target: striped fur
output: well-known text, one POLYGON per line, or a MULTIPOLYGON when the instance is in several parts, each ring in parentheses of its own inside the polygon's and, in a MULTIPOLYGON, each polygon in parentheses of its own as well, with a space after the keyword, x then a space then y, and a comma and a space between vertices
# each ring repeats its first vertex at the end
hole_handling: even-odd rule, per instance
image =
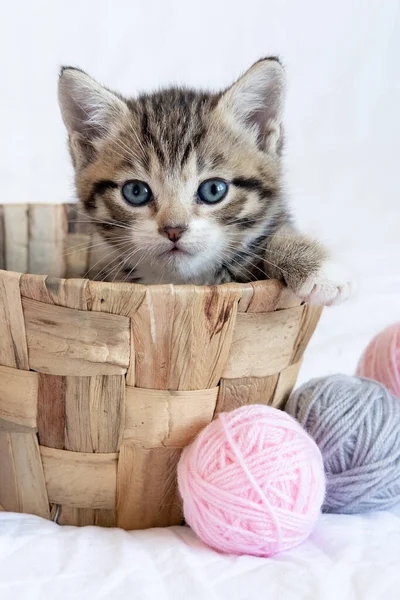
POLYGON ((101 86, 83 72, 65 67, 60 75, 59 96, 62 113, 69 135, 69 143, 75 171, 77 192, 83 208, 92 218, 99 237, 100 256, 97 272, 91 273, 99 278, 131 280, 146 283, 181 283, 214 284, 229 281, 244 281, 274 277, 281 278, 295 290, 313 273, 318 272, 326 253, 319 244, 295 232, 282 192, 281 152, 283 139, 281 118, 284 92, 283 70, 277 59, 262 59, 229 89, 219 93, 209 93, 180 88, 173 88, 131 99, 125 99, 101 86), (133 207, 124 200, 120 188, 129 180, 145 181, 150 187, 154 196, 146 206, 133 207), (200 203, 197 193, 200 183, 211 178, 222 178, 229 186, 226 197, 215 205, 200 203), (163 234, 167 228, 181 227, 185 231, 176 245, 163 234))

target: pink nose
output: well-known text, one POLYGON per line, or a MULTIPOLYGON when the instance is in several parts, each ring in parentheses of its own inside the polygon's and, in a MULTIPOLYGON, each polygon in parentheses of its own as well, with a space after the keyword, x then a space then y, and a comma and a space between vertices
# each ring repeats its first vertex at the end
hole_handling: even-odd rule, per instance
POLYGON ((187 226, 181 225, 177 225, 179 226, 166 226, 162 228, 159 230, 161 234, 169 238, 174 243, 178 241, 186 230, 187 230, 187 226))

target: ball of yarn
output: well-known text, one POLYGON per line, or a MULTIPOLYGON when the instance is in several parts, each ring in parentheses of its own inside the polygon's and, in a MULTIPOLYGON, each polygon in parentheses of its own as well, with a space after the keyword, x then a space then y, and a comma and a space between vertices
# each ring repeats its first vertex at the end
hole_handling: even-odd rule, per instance
POLYGON ((203 430, 191 445, 184 450, 178 468, 178 484, 183 501, 185 520, 203 541, 217 550, 230 553, 269 556, 299 544, 308 537, 320 513, 325 487, 322 457, 316 445, 295 420, 282 411, 262 405, 251 405, 239 408, 229 413, 223 413, 203 430))
POLYGON ((396 396, 400 399, 400 322, 388 327, 375 336, 369 344, 363 354, 358 365, 356 374, 360 376, 365 377, 379 381, 386 387, 396 396))
POLYGON ((302 386, 292 394, 285 408, 288 413, 297 419, 318 445, 323 457, 326 477, 326 494, 322 511, 336 513, 357 513, 388 508, 400 501, 400 402, 380 383, 366 379, 344 375, 334 375, 312 380, 302 386))

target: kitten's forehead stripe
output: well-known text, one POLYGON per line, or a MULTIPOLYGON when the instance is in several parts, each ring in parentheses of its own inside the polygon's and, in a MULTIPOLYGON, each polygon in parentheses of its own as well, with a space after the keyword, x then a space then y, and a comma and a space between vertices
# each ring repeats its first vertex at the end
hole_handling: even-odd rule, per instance
POLYGON ((270 197, 274 195, 274 190, 264 184, 262 180, 255 178, 236 177, 231 182, 238 187, 259 192, 263 197, 270 197))
POLYGON ((159 161, 161 165, 165 165, 166 161, 166 157, 159 142, 157 135, 154 135, 150 128, 149 120, 150 122, 149 116, 145 107, 144 107, 142 112, 141 131, 142 138, 145 144, 151 146, 153 150, 156 154, 159 161))
POLYGON ((172 169, 176 167, 183 168, 192 152, 196 151, 206 135, 205 121, 216 104, 216 97, 203 93, 196 92, 192 90, 176 89, 170 89, 150 95, 142 95, 135 101, 130 101, 129 105, 132 111, 138 114, 140 120, 141 138, 146 148, 155 153, 161 166, 172 169))
POLYGON ((95 183, 93 187, 93 193, 96 194, 103 194, 106 190, 111 189, 116 189, 119 185, 113 181, 109 180, 100 180, 95 183))
POLYGON ((105 194, 104 193, 108 190, 117 188, 118 186, 116 183, 110 180, 99 180, 93 184, 91 191, 89 195, 84 202, 87 209, 92 212, 96 209, 97 205, 96 200, 96 196, 105 194))
POLYGON ((183 168, 188 159, 190 154, 193 150, 193 143, 191 142, 189 142, 183 152, 182 157, 180 163, 181 168, 183 168))
POLYGON ((216 169, 221 166, 223 165, 226 160, 225 155, 220 152, 218 152, 211 156, 210 160, 210 164, 211 168, 215 168, 216 169))
POLYGON ((134 223, 138 216, 137 212, 121 205, 115 201, 114 195, 106 195, 103 197, 103 201, 108 210, 109 215, 110 215, 112 220, 121 225, 128 225, 134 223))

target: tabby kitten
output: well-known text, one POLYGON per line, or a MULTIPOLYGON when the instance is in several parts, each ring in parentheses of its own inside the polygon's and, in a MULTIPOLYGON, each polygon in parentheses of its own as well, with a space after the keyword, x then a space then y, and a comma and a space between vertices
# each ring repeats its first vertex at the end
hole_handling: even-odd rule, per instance
POLYGON ((257 61, 232 87, 220 93, 210 93, 178 88, 173 88, 128 99, 103 87, 82 71, 69 67, 63 68, 59 80, 59 100, 63 119, 68 131, 78 196, 102 241, 99 259, 91 272, 98 279, 138 281, 145 284, 164 283, 215 284, 232 281, 244 282, 258 279, 277 278, 283 281, 302 299, 319 304, 337 303, 349 296, 350 284, 334 275, 325 250, 318 242, 296 232, 282 193, 282 112, 284 92, 284 71, 276 57, 257 61))

